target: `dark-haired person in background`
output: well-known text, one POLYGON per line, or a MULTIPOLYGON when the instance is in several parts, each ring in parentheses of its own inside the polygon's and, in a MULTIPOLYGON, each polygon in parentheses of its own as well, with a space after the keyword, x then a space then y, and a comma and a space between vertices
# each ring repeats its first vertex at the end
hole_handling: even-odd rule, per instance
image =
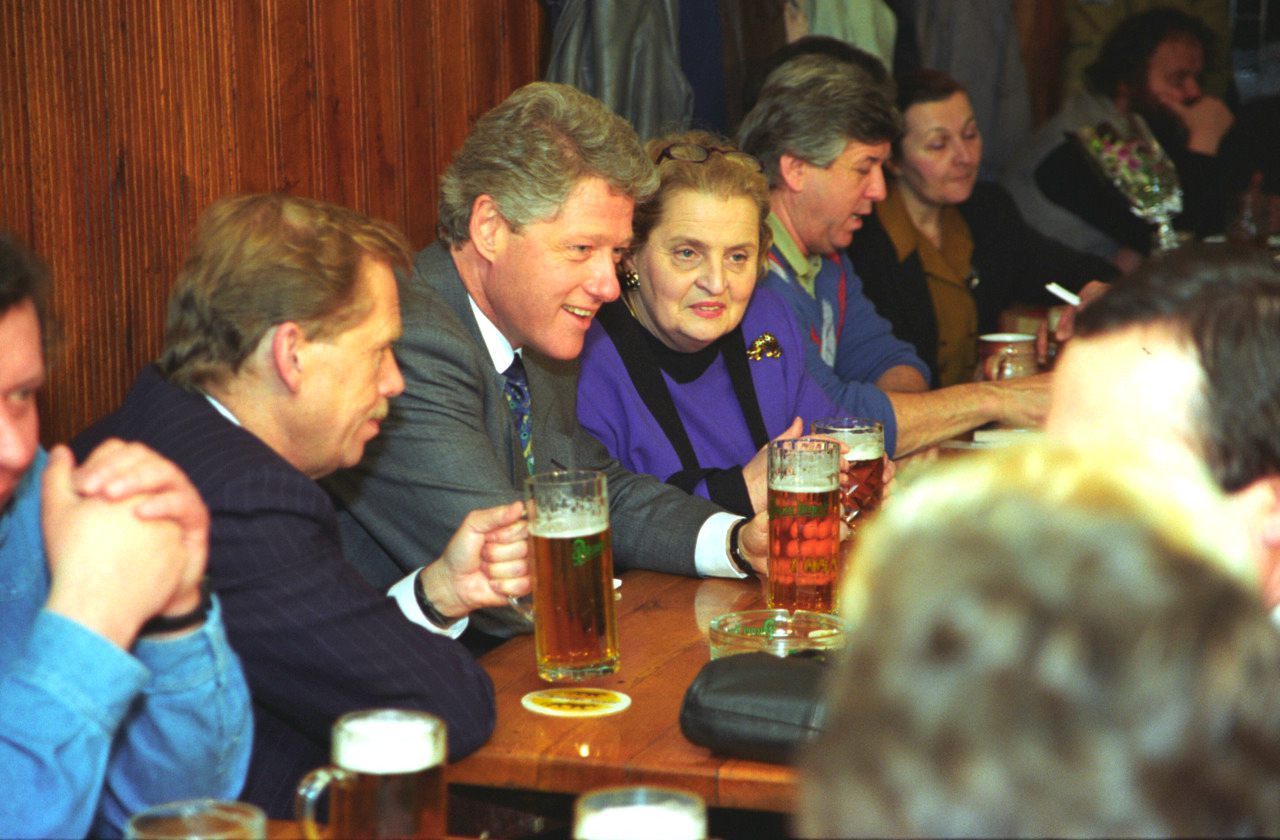
POLYGON ((1015 303, 1050 305, 1061 302, 1046 292, 1043 284, 1052 281, 1077 292, 1090 280, 1109 278, 1116 270, 1105 259, 1071 249, 1026 225, 1007 192, 995 183, 977 180, 983 154, 983 140, 967 92, 956 80, 939 71, 922 68, 897 79, 897 105, 903 116, 906 131, 893 144, 887 198, 877 203, 847 252, 869 298, 892 324, 895 336, 910 342, 929 367, 934 388, 973 380, 979 334, 997 330, 1000 312, 1015 303))
POLYGON ((44 337, 48 335, 45 269, 7 235, 0 232, 0 791, 0 837, 118 836, 131 813, 166 801, 204 797, 235 798, 240 793, 249 759, 252 726, 248 690, 236 656, 227 644, 219 598, 202 595, 210 517, 195 488, 175 466, 142 445, 105 441, 77 467, 65 446, 46 453, 38 443, 37 396, 45 380, 44 337))
POLYGON ((1151 248, 1153 227, 1132 214, 1124 197, 1101 177, 1077 142, 1064 139, 1064 134, 1107 120, 1124 132, 1132 117, 1144 120, 1176 165, 1183 190, 1183 210, 1174 225, 1202 236, 1222 232, 1229 196, 1243 187, 1248 174, 1233 171, 1223 145, 1236 119, 1223 100, 1203 94, 1199 83, 1213 35, 1199 18, 1172 8, 1155 8, 1125 19, 1106 39, 1095 62, 1086 69, 1086 90, 1073 96, 1011 159, 1002 178, 1030 225, 1070 246, 1114 261, 1122 269, 1131 270, 1151 248))

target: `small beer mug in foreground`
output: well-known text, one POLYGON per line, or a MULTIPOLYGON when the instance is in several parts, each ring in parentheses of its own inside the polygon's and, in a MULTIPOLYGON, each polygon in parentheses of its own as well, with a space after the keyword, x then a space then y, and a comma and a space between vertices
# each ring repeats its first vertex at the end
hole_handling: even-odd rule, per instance
POLYGON ((125 837, 134 840, 265 840, 267 823, 265 814, 260 808, 248 803, 207 799, 195 799, 157 805, 133 815, 126 824, 125 837))
POLYGON ((538 675, 547 681, 578 680, 615 672, 620 666, 613 592, 613 568, 606 479, 603 473, 586 470, 540 472, 526 479, 526 495, 533 570, 533 616, 538 675))
POLYGON ((705 840, 707 835, 705 803, 697 795, 679 790, 656 787, 636 786, 601 789, 582 795, 576 801, 573 840, 646 840, 651 837, 667 840, 705 840))
POLYGON ((812 433, 832 438, 848 446, 843 455, 849 466, 841 481, 842 519, 851 528, 879 508, 882 501, 885 481, 884 446, 883 425, 877 421, 853 417, 834 417, 813 421, 812 433))
POLYGON ((833 441, 809 438, 770 442, 768 450, 768 506, 770 537, 769 570, 767 593, 769 608, 794 610, 801 609, 827 613, 834 612, 835 593, 840 575, 840 511, 839 474, 840 446, 833 441))
POLYGON ((446 792, 444 772, 446 757, 446 727, 440 719, 419 711, 382 709, 349 713, 336 720, 332 731, 332 766, 311 771, 299 784, 295 810, 305 836, 313 840, 322 836, 315 820, 316 799, 327 786, 329 790, 329 837, 380 840, 384 838, 412 838, 416 840, 432 840, 446 837, 446 792))

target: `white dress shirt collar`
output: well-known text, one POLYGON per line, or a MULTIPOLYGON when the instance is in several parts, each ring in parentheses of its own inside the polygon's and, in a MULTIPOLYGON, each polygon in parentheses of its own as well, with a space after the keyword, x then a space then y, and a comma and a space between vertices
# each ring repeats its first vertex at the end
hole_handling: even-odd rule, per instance
POLYGON ((495 369, 499 373, 505 372, 512 362, 517 351, 513 348, 508 340, 480 309, 472 297, 468 293, 468 302, 476 319, 480 332, 490 356, 495 369))

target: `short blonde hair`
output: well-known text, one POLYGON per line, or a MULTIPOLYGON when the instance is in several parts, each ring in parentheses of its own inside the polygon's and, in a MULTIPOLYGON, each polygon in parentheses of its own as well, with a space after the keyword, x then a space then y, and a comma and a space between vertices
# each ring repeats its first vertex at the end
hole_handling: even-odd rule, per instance
POLYGON ((390 224, 332 204, 283 194, 249 194, 220 198, 204 212, 198 222, 188 255, 170 296, 164 348, 158 363, 164 376, 176 386, 199 391, 236 373, 271 328, 287 321, 298 322, 312 338, 321 339, 339 333, 363 317, 367 309, 358 294, 362 265, 366 258, 384 262, 394 269, 409 266, 409 247, 402 233, 390 224))
POLYGON ((1280 639, 1247 575, 1242 556, 1219 546, 1229 540, 1220 497, 1202 472, 1162 468, 1126 452, 1087 455, 1041 444, 948 466, 895 496, 865 533, 846 594, 855 598, 849 643, 832 675, 825 732, 803 758, 799 831, 803 836, 908 835, 994 836, 1273 835, 1280 831, 1280 639))

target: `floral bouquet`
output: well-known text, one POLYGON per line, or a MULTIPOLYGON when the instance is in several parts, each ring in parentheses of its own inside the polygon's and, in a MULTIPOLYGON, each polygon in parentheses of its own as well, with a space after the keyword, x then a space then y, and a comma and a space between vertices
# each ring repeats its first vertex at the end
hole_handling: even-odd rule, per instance
POLYGON ((1141 118, 1135 118, 1130 123, 1134 133, 1125 136, 1111 121, 1079 129, 1075 136, 1102 173, 1125 197, 1135 215, 1156 225, 1156 248, 1162 251, 1177 247, 1178 242, 1170 220, 1182 210, 1182 191, 1175 166, 1141 118))

